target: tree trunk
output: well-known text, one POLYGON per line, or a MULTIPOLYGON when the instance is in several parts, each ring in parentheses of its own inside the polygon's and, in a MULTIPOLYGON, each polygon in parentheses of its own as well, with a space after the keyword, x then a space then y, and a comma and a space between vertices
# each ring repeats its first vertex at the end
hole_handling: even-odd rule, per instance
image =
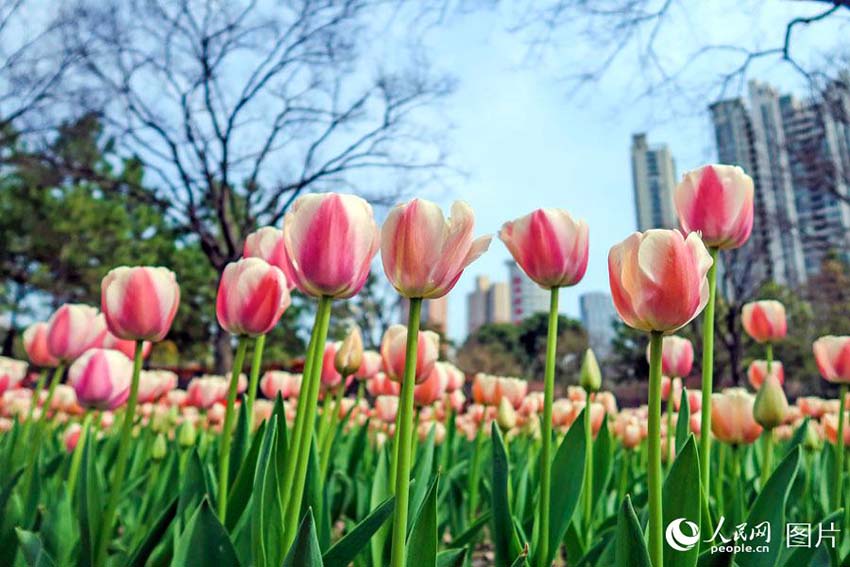
POLYGON ((233 357, 233 349, 231 336, 227 331, 217 325, 214 337, 214 372, 221 375, 227 375, 232 371, 233 357))

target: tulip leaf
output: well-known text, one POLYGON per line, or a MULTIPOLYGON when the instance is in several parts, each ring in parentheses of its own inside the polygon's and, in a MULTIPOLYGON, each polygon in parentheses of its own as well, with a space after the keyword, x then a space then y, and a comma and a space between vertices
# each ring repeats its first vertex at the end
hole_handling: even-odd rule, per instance
POLYGON ((82 458, 77 485, 78 520, 79 524, 81 548, 80 555, 80 565, 84 567, 94 563, 94 553, 97 548, 98 536, 108 538, 110 534, 98 534, 99 526, 99 521, 103 512, 103 489, 98 474, 93 454, 95 443, 84 443, 82 458))
POLYGON ((492 519, 492 512, 488 511, 475 520, 467 529, 452 540, 449 547, 454 548, 459 548, 467 545, 473 543, 481 529, 492 519))
POLYGON ((20 548, 27 564, 31 567, 55 567, 56 563, 46 550, 42 541, 36 533, 18 528, 15 529, 20 543, 20 548))
POLYGON ((734 551, 713 551, 710 549, 702 553, 698 558, 697 567, 734 567, 735 563, 733 562, 734 556, 734 551))
POLYGON ((796 447, 801 446, 805 439, 809 424, 810 418, 806 417, 796 429, 785 450, 784 455, 790 454, 796 447))
POLYGON ((612 451, 612 443, 607 419, 603 419, 602 423, 593 445, 593 509, 595 510, 600 500, 606 492, 611 473, 612 451))
MULTIPOLYGON (((550 565, 553 561, 559 546, 559 542, 563 540, 578 502, 581 491, 578 489, 584 481, 586 447, 584 418, 582 413, 590 408, 586 407, 573 423, 569 429, 566 436, 558 448, 551 466, 552 475, 550 493, 550 516, 549 547, 545 564, 550 565), (574 489, 565 489, 568 487, 577 487, 574 489)), ((535 557, 531 564, 538 564, 535 557)))
POLYGON ((469 549, 465 548, 444 550, 437 554, 436 563, 436 567, 462 567, 469 549))
POLYGON ((509 463, 501 434, 494 420, 491 425, 492 453, 492 471, 491 506, 493 513, 493 531, 492 535, 497 564, 502 565, 509 564, 520 552, 519 540, 514 527, 508 491, 509 481, 509 463))
POLYGON ((277 417, 273 415, 266 428, 257 462, 252 493, 251 537, 254 563, 258 565, 279 565, 286 551, 282 548, 283 534, 283 517, 278 490, 276 462, 273 453, 277 435, 277 417))
POLYGON ((312 509, 308 508, 301 523, 294 542, 283 563, 283 567, 322 567, 323 563, 316 530, 312 509))
POLYGON ((427 436, 425 443, 422 448, 420 456, 416 463, 412 472, 413 478, 417 480, 410 489, 409 510, 413 512, 408 519, 408 535, 412 529, 414 519, 419 509, 423 502, 430 483, 426 482, 431 476, 433 467, 435 440, 435 426, 432 426, 427 436))
POLYGON ((374 533, 381 528, 392 514, 396 503, 393 496, 386 500, 361 521, 348 533, 327 550, 323 557, 324 564, 329 567, 345 567, 352 563, 355 558, 370 540, 374 533))
POLYGON ((242 462, 235 480, 231 488, 228 498, 227 516, 225 524, 228 530, 232 532, 246 509, 251 495, 259 452, 261 447, 267 422, 263 421, 254 436, 247 454, 242 462))
POLYGON ((408 552, 406 564, 409 567, 435 567, 437 559, 437 496, 439 480, 439 475, 436 475, 429 485, 424 501, 414 522, 408 540, 407 548, 408 552))
POLYGON ((237 419, 237 424, 233 431, 233 437, 231 445, 228 476, 229 482, 228 493, 231 491, 236 480, 248 443, 248 439, 250 434, 249 417, 245 408, 245 396, 242 394, 237 419))
POLYGON ((221 524, 212 508, 208 499, 204 497, 177 541, 171 566, 198 565, 240 565, 235 550, 227 532, 221 524))
POLYGON ((741 551, 736 558, 736 562, 742 567, 752 567, 771 566, 776 564, 784 541, 785 519, 785 509, 789 493, 799 466, 800 450, 797 448, 786 456, 768 480, 752 507, 746 521, 747 529, 756 529, 760 526, 765 525, 769 526, 770 539, 768 544, 765 538, 749 542, 754 546, 752 551, 741 551), (755 547, 763 546, 767 546, 767 551, 755 551, 755 547))
POLYGON ((677 418, 675 437, 675 446, 676 456, 680 452, 689 438, 690 420, 690 408, 687 388, 682 388, 680 406, 677 418))
POLYGON ((144 538, 129 557, 126 563, 126 567, 144 567, 149 557, 160 542, 168 529, 177 512, 178 500, 176 496, 169 505, 164 508, 162 512, 144 538))
POLYGON ((689 434, 687 441, 678 454, 663 485, 663 525, 676 534, 675 525, 679 527, 680 538, 665 537, 664 556, 664 567, 692 567, 696 564, 699 552, 701 513, 701 492, 699 488, 700 471, 698 453, 694 436, 689 434))
MULTIPOLYGON (((387 450, 389 445, 388 444, 379 452, 377 465, 375 469, 370 498, 370 508, 375 509, 383 501, 390 496, 388 455, 387 450)), ((384 555, 386 540, 388 536, 388 526, 381 526, 370 541, 370 547, 372 563, 376 567, 384 564, 384 555)))
MULTIPOLYGON (((811 545, 796 547, 788 547, 788 542, 785 542, 785 552, 780 563, 784 567, 794 567, 804 565, 812 565, 814 556, 819 549, 827 549, 829 545, 825 539, 820 546, 815 545, 816 541, 810 541, 811 545)), ((838 523, 838 528, 841 529, 841 523, 843 514, 843 510, 838 510, 826 517, 815 526, 811 526, 810 537, 815 538, 818 531, 822 526, 829 528, 830 524, 838 523)))
POLYGON ((6 505, 13 491, 15 486, 25 471, 25 467, 19 467, 9 478, 5 483, 0 490, 0 516, 3 516, 5 511, 6 505))
POLYGON ((615 563, 616 567, 651 567, 651 562, 641 528, 631 502, 631 498, 627 495, 622 504, 618 517, 616 537, 615 563))

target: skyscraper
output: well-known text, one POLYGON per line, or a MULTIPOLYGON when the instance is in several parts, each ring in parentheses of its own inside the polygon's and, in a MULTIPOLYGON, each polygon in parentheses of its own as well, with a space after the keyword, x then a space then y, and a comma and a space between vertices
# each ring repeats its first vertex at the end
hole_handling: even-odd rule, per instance
POLYGON ((491 283, 487 276, 480 275, 476 278, 475 289, 467 295, 467 325, 469 334, 473 333, 484 324, 510 322, 511 318, 509 290, 507 283, 503 282, 491 283))
POLYGON ((646 133, 639 133, 632 136, 631 154, 633 185, 638 230, 643 231, 653 228, 678 228, 678 222, 673 202, 673 192, 676 182, 675 164, 670 151, 666 144, 648 146, 646 133))
POLYGON ((536 313, 548 313, 549 309, 550 295, 549 291, 541 288, 531 280, 519 266, 512 260, 508 260, 506 264, 508 268, 509 276, 511 315, 511 319, 515 324, 536 313))
POLYGON ((582 294, 579 298, 581 321, 587 332, 590 346, 599 358, 604 358, 610 355, 613 340, 615 336, 614 322, 618 321, 618 316, 613 304, 611 296, 603 292, 590 292, 582 294))

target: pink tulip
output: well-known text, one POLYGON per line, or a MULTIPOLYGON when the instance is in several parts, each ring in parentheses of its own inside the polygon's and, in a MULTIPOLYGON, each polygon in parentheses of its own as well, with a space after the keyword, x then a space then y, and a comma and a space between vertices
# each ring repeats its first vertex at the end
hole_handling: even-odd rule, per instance
POLYGON ((127 356, 115 350, 95 348, 87 351, 76 360, 70 367, 68 371, 68 383, 74 388, 78 400, 83 406, 100 409, 113 409, 123 404, 129 395, 130 383, 133 370, 133 363, 127 356))
POLYGON ((379 373, 367 380, 367 390, 371 396, 376 397, 384 395, 397 396, 400 394, 400 384, 392 380, 383 372, 379 372, 379 373))
POLYGON ((449 364, 447 365, 448 371, 448 377, 449 379, 446 388, 447 392, 452 392, 462 389, 466 378, 464 373, 454 365, 449 364))
POLYGON ((80 423, 71 423, 65 430, 63 437, 63 442, 67 452, 72 454, 78 443, 82 430, 80 423))
MULTIPOLYGON (((767 375, 767 361, 763 360, 753 360, 748 369, 748 378, 749 382, 755 390, 759 390, 767 375)), ((774 360, 771 364, 771 374, 778 380, 779 384, 784 384, 784 371, 782 363, 774 360)))
MULTIPOLYGON (((395 324, 391 326, 384 335, 381 345, 381 353, 386 373, 394 380, 400 382, 403 377, 406 355, 407 326, 395 324)), ((415 382, 418 384, 424 381, 430 374, 439 355, 439 335, 431 331, 419 331, 418 337, 417 360, 415 374, 415 382)))
POLYGON ((677 410, 681 401, 681 396, 683 388, 682 382, 680 378, 674 378, 672 379, 667 376, 662 376, 661 389, 661 399, 665 401, 670 400, 671 393, 673 397, 672 400, 677 410))
POLYGON ((297 397, 299 393, 301 385, 301 375, 292 374, 288 372, 276 371, 267 371, 260 381, 260 387, 261 391, 265 397, 271 400, 276 399, 278 392, 284 400, 292 397, 297 397))
POLYGON ((47 341, 48 350, 51 356, 64 362, 71 362, 88 349, 100 344, 106 331, 105 321, 94 307, 80 304, 65 304, 56 311, 48 320, 47 341))
POLYGON ((20 361, 5 357, 0 357, 0 394, 2 394, 7 390, 15 389, 26 376, 27 364, 25 361, 20 361))
POLYGON ((228 381, 218 377, 202 377, 191 380, 187 388, 187 393, 185 404, 201 409, 210 409, 216 402, 226 399, 228 388, 228 381))
POLYGON ((684 238, 678 231, 656 229, 641 233, 637 232, 610 250, 608 261, 610 283, 614 304, 620 316, 627 325, 640 330, 670 332, 680 328, 696 317, 708 302, 708 284, 706 276, 712 264, 712 259, 699 237, 693 233, 684 238))
POLYGON ((370 266, 379 244, 378 227, 374 219, 371 206, 360 197, 344 194, 326 193, 305 195, 298 198, 286 214, 283 227, 288 267, 286 274, 303 293, 315 297, 347 298, 357 294, 364 284, 370 271, 370 266))
POLYGON ((617 402, 613 393, 608 391, 602 391, 594 393, 592 400, 596 403, 601 404, 604 408, 606 413, 612 417, 617 415, 617 402))
POLYGON ((404 297, 432 299, 444 296, 453 288, 465 268, 485 252, 490 244, 491 236, 484 236, 473 240, 474 216, 472 209, 465 203, 458 201, 453 204, 450 218, 445 219, 439 206, 432 202, 420 199, 413 199, 407 203, 396 205, 390 212, 381 230, 381 255, 385 273, 396 290, 404 297))
MULTIPOLYGON (((139 380, 138 403, 149 403, 157 401, 177 386, 178 378, 176 374, 169 371, 158 370, 144 371, 140 372, 139 380)), ((125 356, 128 353, 124 352, 125 356)))
POLYGON ((231 334, 256 337, 267 333, 275 326, 291 302, 285 276, 282 271, 259 258, 246 258, 227 265, 222 275, 218 290, 216 305, 216 314, 220 325, 231 334))
POLYGON ((587 268, 589 247, 588 226, 584 221, 575 221, 567 211, 549 208, 537 210, 516 220, 505 223, 498 236, 503 241, 517 263, 533 281, 542 287, 548 289, 576 285, 584 276, 587 268))
MULTIPOLYGON (((284 236, 284 231, 280 229, 270 226, 266 226, 261 228, 247 236, 243 248, 243 257, 248 258, 259 258, 282 271, 286 274, 288 269, 284 236)), ((290 291, 295 287, 294 281, 287 278, 287 286, 290 291)))
POLYGON ((635 449, 639 447, 643 438, 640 426, 635 423, 630 423, 625 426, 623 431, 622 440, 623 446, 627 449, 635 449))
POLYGON ((462 412, 466 401, 466 397, 460 389, 458 389, 447 393, 446 398, 446 403, 454 412, 458 413, 462 412))
POLYGON ((731 388, 719 393, 712 394, 711 410, 712 414, 711 428, 712 432, 720 441, 735 445, 746 444, 751 444, 760 436, 762 429, 755 420, 753 416, 753 409, 755 397, 742 388, 731 388))
MULTIPOLYGON (((100 346, 103 348, 108 349, 117 350, 123 353, 129 358, 133 358, 135 354, 135 341, 121 339, 112 334, 111 332, 107 331, 103 337, 100 346)), ((143 342, 142 356, 145 360, 149 356, 152 349, 152 343, 148 341, 143 342)))
MULTIPOLYGON (((323 362, 321 374, 321 382, 323 390, 337 389, 342 383, 342 376, 336 368, 335 359, 338 351, 341 346, 341 342, 332 342, 326 344, 323 358, 323 362)), ((345 388, 353 381, 353 374, 346 377, 345 388)))
POLYGON ((436 362, 429 376, 423 381, 415 386, 414 391, 414 399, 417 404, 421 406, 429 406, 438 400, 443 396, 448 379, 447 372, 444 363, 436 362))
POLYGON ((107 324, 110 331, 119 338, 129 340, 147 340, 155 342, 161 341, 168 333, 179 305, 180 293, 175 274, 164 267, 129 267, 123 266, 111 270, 101 282, 101 308, 106 316, 107 324))
POLYGON ((363 352, 363 356, 361 364, 356 374, 356 378, 363 380, 370 378, 374 376, 381 371, 383 362, 380 352, 368 350, 363 352))
MULTIPOLYGON (((692 344, 689 340, 678 336, 667 336, 663 338, 662 349, 662 372, 665 376, 678 377, 686 377, 691 373, 694 357, 694 352, 692 344)), ((647 348, 647 362, 650 358, 649 346, 647 348)))
POLYGON ((701 390, 694 390, 688 389, 687 392, 689 407, 691 413, 698 412, 701 410, 702 404, 702 394, 701 390))
POLYGON ((393 423, 396 419, 396 415, 398 410, 399 398, 395 396, 378 396, 375 401, 374 406, 374 415, 380 420, 386 423, 393 423))
POLYGON ((519 409, 528 391, 528 381, 516 378, 498 378, 499 400, 506 399, 510 402, 514 409, 519 409))
POLYGON ((748 239, 752 231, 754 214, 754 191, 753 180, 740 167, 727 165, 707 165, 687 173, 674 192, 674 200, 683 230, 687 233, 696 232, 700 234, 707 247, 723 249, 735 249, 743 245, 748 239))
POLYGON ((493 406, 497 406, 500 401, 500 383, 498 377, 488 375, 482 373, 478 373, 473 377, 472 394, 474 401, 478 404, 493 406))
POLYGON ((760 343, 775 342, 784 338, 787 333, 787 325, 785 308, 783 304, 774 300, 762 300, 744 304, 742 312, 742 320, 745 331, 756 341, 760 343))
POLYGON ((558 399, 553 402, 552 413, 553 425, 559 427, 566 427, 570 426, 578 415, 577 403, 567 399, 558 399))
POLYGON ((813 345, 813 350, 817 365, 821 374, 827 381, 835 383, 850 383, 850 336, 824 336, 816 340, 813 345))
POLYGON ((44 322, 39 322, 31 325, 23 332, 23 341, 25 350, 31 362, 34 366, 45 367, 56 367, 59 363, 57 358, 51 355, 49 350, 47 341, 48 331, 48 324, 44 322))
MULTIPOLYGON (((837 445, 838 441, 838 431, 839 419, 837 413, 824 414, 822 418, 822 424, 825 435, 831 444, 837 445)), ((844 445, 846 446, 850 445, 850 414, 845 414, 844 419, 843 435, 844 439, 844 445)))

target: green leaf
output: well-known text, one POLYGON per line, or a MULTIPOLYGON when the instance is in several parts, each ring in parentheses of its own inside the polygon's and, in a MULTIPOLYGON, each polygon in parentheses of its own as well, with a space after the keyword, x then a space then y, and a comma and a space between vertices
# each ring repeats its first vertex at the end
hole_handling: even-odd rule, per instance
POLYGON ((126 563, 126 567, 143 567, 154 550, 163 539, 172 521, 177 515, 178 497, 174 497, 172 501, 161 513, 142 541, 131 554, 126 563))
POLYGON ((31 567, 55 567, 56 563, 46 550, 40 538, 36 533, 18 528, 15 529, 20 543, 22 553, 27 563, 31 567))
POLYGON ((200 503, 206 496, 208 491, 202 462, 198 453, 197 447, 193 447, 186 462, 178 504, 177 514, 178 530, 177 536, 181 530, 180 526, 185 525, 189 518, 189 514, 195 511, 200 503))
POLYGON ((286 551, 282 548, 283 532, 283 515, 278 489, 276 462, 273 453, 276 442, 278 422, 276 416, 272 416, 266 428, 258 458, 252 493, 251 537, 254 563, 258 565, 279 565, 286 551))
POLYGON ((283 567, 322 567, 323 563, 315 526, 312 509, 308 509, 302 521, 293 544, 283 563, 283 567))
POLYGON ((492 519, 492 512, 488 511, 476 519, 467 529, 452 540, 449 547, 456 548, 467 546, 469 544, 473 543, 481 529, 492 519))
POLYGON ((267 422, 263 421, 254 436, 247 454, 241 465, 228 497, 227 517, 225 524, 231 533, 247 508, 253 486, 258 456, 262 443, 267 422))
POLYGON ((610 476, 612 459, 612 444, 607 419, 603 419, 600 429, 593 444, 593 509, 595 510, 598 503, 607 492, 606 491, 610 476))
POLYGON ((24 473, 25 467, 19 467, 4 484, 0 490, 0 516, 4 515, 6 505, 10 497, 15 486, 24 473))
POLYGON ((242 411, 245 407, 245 396, 242 394, 237 419, 237 423, 233 432, 233 436, 230 453, 228 477, 230 485, 228 487, 228 494, 232 489, 238 474, 245 452, 248 447, 248 441, 250 434, 250 428, 247 411, 242 411))
POLYGON ((796 448, 802 445, 803 441, 804 441, 809 424, 810 418, 806 417, 796 429, 792 437, 786 447, 784 454, 785 457, 796 448))
POLYGON ((323 561, 326 566, 331 567, 337 566, 345 567, 352 563, 355 558, 370 540, 374 533, 383 526, 394 510, 395 501, 394 497, 390 497, 374 510, 348 533, 331 547, 323 556, 323 561))
MULTIPOLYGON (((378 460, 374 474, 371 491, 370 500, 370 506, 373 510, 383 501, 390 496, 388 453, 389 444, 385 444, 384 448, 378 455, 378 460)), ((384 553, 386 545, 386 540, 388 536, 388 526, 382 526, 376 533, 370 542, 371 557, 373 566, 377 567, 384 564, 384 553)))
POLYGON ((198 565, 202 566, 229 565, 238 566, 239 562, 233 545, 226 530, 220 523, 207 498, 204 498, 191 518, 177 541, 171 565, 175 566, 198 565))
MULTIPOLYGON (((584 420, 583 413, 587 408, 576 419, 556 452, 552 465, 552 477, 550 497, 550 521, 548 557, 544 564, 550 565, 555 557, 559 544, 563 540, 578 502, 584 478, 586 449, 584 420)), ((531 563, 536 563, 536 556, 531 563)))
POLYGON ((680 407, 677 419, 676 429, 675 444, 676 454, 678 455, 684 445, 688 440, 690 421, 690 409, 687 388, 682 388, 680 407))
POLYGON ((509 464, 505 448, 500 432, 495 421, 491 425, 492 453, 492 471, 491 506, 493 513, 493 531, 492 535, 497 564, 505 565, 512 561, 520 552, 520 544, 514 526, 508 492, 509 480, 509 464))
MULTIPOLYGON (((104 494, 103 485, 99 477, 93 454, 95 443, 84 443, 82 459, 77 485, 78 520, 79 524, 81 548, 80 553, 80 565, 84 567, 93 564, 98 541, 98 537, 109 537, 111 534, 98 534, 100 522, 104 507, 102 499, 104 494)), ((90 434, 86 434, 87 439, 90 434)))
POLYGON ((439 475, 437 475, 430 484, 424 501, 414 522, 408 540, 407 550, 408 554, 406 563, 407 567, 435 567, 437 559, 437 489, 439 482, 439 475))
POLYGON ((697 562, 699 551, 699 540, 701 516, 701 493, 699 489, 699 481, 700 475, 698 453, 694 436, 689 434, 687 441, 678 454, 663 485, 663 525, 668 527, 679 520, 679 527, 684 537, 683 541, 676 541, 681 549, 674 549, 670 544, 670 538, 665 537, 663 557, 665 567, 693 567, 697 562), (696 528, 691 531, 689 521, 696 528), (686 540, 693 537, 693 543, 686 540))
POLYGON ((709 548, 709 550, 699 555, 697 565, 699 567, 733 567, 734 551, 712 552, 709 548))
POLYGON ((618 517, 616 537, 616 550, 615 555, 617 567, 652 567, 641 527, 632 506, 630 496, 627 495, 620 509, 618 517))
POLYGON ((742 567, 755 567, 772 566, 776 564, 784 541, 785 519, 785 509, 790 489, 798 470, 800 455, 800 451, 797 447, 783 460, 768 480, 752 507, 746 521, 748 529, 753 529, 765 522, 770 526, 770 544, 762 540, 757 544, 768 546, 768 551, 751 552, 743 551, 737 555, 736 562, 742 567))
POLYGON ((467 548, 461 548, 459 549, 451 549, 439 552, 436 559, 436 567, 462 567, 468 550, 467 548))
MULTIPOLYGON (((811 546, 788 548, 788 542, 785 542, 785 554, 781 563, 785 567, 795 567, 803 565, 812 565, 814 556, 819 549, 828 549, 828 543, 822 542, 820 547, 816 546, 817 541, 814 538, 818 532, 819 526, 826 526, 837 521, 838 523, 838 529, 841 529, 840 523, 843 515, 843 510, 838 510, 825 518, 815 526, 811 526, 811 535, 813 539, 811 546)), ((785 535, 783 532, 783 539, 785 535)))
POLYGON ((409 510, 413 512, 408 519, 408 536, 412 528, 414 519, 423 503, 426 493, 429 488, 429 484, 427 481, 431 476, 433 468, 435 437, 435 428, 433 425, 427 436, 427 438, 412 472, 412 476, 416 481, 410 489, 409 510))

